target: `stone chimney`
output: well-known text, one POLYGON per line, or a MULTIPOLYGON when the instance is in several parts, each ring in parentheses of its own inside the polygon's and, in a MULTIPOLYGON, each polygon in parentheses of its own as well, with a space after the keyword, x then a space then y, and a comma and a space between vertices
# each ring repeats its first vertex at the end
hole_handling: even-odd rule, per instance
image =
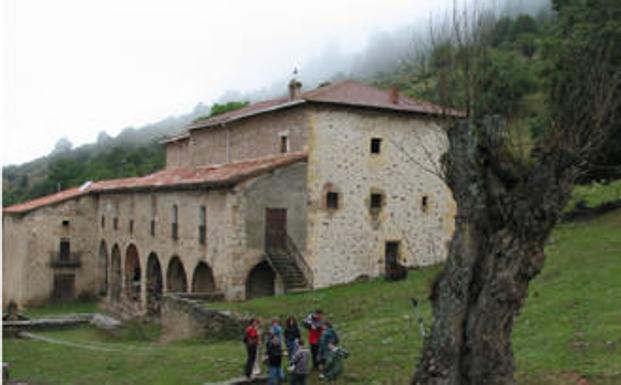
POLYGON ((394 86, 390 88, 389 95, 389 100, 391 104, 399 104, 399 97, 400 99, 399 91, 398 87, 394 86))
POLYGON ((301 93, 302 83, 293 78, 289 83, 288 87, 289 89, 289 100, 292 101, 299 98, 301 93))

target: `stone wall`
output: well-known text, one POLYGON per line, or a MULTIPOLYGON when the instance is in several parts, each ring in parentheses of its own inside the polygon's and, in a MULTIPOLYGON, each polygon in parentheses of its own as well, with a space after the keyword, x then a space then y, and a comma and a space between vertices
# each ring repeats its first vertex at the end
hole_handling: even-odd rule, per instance
POLYGON ((377 276, 385 273, 385 242, 400 241, 399 263, 409 267, 429 265, 444 260, 454 228, 455 205, 450 190, 434 172, 439 172, 439 158, 448 145, 445 133, 434 120, 414 117, 410 114, 378 112, 371 110, 315 107, 309 137, 308 181, 309 209, 307 258, 313 267, 315 275, 315 288, 353 280, 362 275, 377 276), (326 194, 329 190, 339 193, 338 209, 326 209, 326 194), (370 193, 382 194, 382 204, 379 210, 370 210, 370 193), (370 142, 372 138, 381 138, 380 154, 370 154, 370 142))
POLYGON ((49 206, 23 214, 3 214, 3 306, 7 305, 10 300, 21 306, 39 305, 50 301, 53 292, 55 275, 75 275, 74 296, 87 295, 95 295, 97 291, 96 275, 96 250, 92 247, 95 243, 95 232, 90 230, 95 222, 95 199, 89 195, 49 206), (51 266, 52 259, 57 260, 61 238, 69 241, 72 258, 79 258, 79 263, 72 266, 51 266))
POLYGON ((304 150, 307 142, 307 134, 308 122, 305 107, 298 106, 228 123, 223 126, 192 130, 190 134, 189 155, 189 161, 192 166, 198 166, 210 164, 218 164, 261 157, 280 153, 281 135, 288 136, 288 152, 304 150))
POLYGON ((164 295, 162 305, 161 322, 162 330, 161 337, 163 341, 168 342, 177 340, 192 339, 236 339, 240 341, 247 321, 234 316, 232 314, 222 311, 208 309, 204 303, 197 301, 173 295, 164 295))
POLYGON ((172 168, 186 166, 189 164, 189 137, 184 139, 180 139, 166 144, 166 168, 172 168))
MULTIPOLYGON (((108 250, 107 254, 111 256, 113 248, 118 247, 121 255, 121 276, 125 277, 125 263, 128 248, 131 244, 137 248, 142 273, 141 280, 141 299, 145 304, 146 296, 146 271, 148 259, 152 255, 156 258, 161 268, 163 287, 168 287, 167 273, 170 262, 174 257, 178 257, 182 264, 188 291, 192 291, 193 273, 200 262, 206 263, 212 270, 217 291, 226 287, 226 276, 230 274, 229 251, 229 244, 234 236, 229 232, 231 217, 227 190, 188 190, 165 192, 132 192, 101 195, 97 211, 99 219, 98 238, 105 243, 108 250), (201 206, 206 208, 206 244, 199 243, 199 221, 201 206), (172 234, 173 206, 177 207, 178 238, 174 240, 172 234), (154 220, 154 235, 151 234, 151 220, 154 220), (113 226, 114 218, 119 222, 116 230, 113 226), (130 231, 129 221, 133 221, 133 231, 130 231), (105 225, 101 226, 103 216, 105 225)), ((110 279, 113 273, 108 265, 110 279)))
MULTIPOLYGON (((253 267, 264 260, 263 241, 265 234, 265 207, 285 207, 289 209, 290 235, 303 246, 306 242, 306 194, 305 190, 306 168, 304 163, 296 163, 241 183, 229 190, 196 190, 161 192, 133 192, 109 194, 102 194, 99 199, 97 213, 98 221, 97 240, 103 245, 110 260, 114 247, 119 249, 121 260, 121 278, 126 276, 125 265, 128 248, 132 245, 137 249, 141 271, 141 302, 146 303, 147 289, 146 270, 149 256, 154 255, 160 263, 164 288, 168 287, 167 274, 171 258, 178 257, 184 268, 188 291, 192 292, 193 273, 200 262, 207 263, 212 270, 216 290, 221 291, 228 300, 245 299, 246 278, 253 267), (206 225, 207 233, 205 246, 199 243, 199 213, 201 207, 205 207, 207 215, 206 225), (176 204, 178 212, 178 240, 172 239, 172 210, 176 204), (155 222, 155 234, 151 235, 151 220, 155 222), (133 231, 130 231, 130 221, 133 221, 133 231), (116 217, 117 229, 113 228, 116 217)), ((107 267, 108 281, 112 282, 113 273, 110 261, 107 267)), ((106 273, 100 269, 97 275, 100 281, 104 279, 106 273)), ((276 282, 277 292, 282 291, 281 284, 276 282)), ((124 277, 121 291, 126 292, 124 277)))

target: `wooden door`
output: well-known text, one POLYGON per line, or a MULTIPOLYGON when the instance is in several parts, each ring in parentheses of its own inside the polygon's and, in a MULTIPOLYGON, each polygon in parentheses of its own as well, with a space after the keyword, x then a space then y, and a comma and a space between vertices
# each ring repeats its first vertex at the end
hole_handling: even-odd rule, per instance
POLYGON ((385 258, 386 270, 388 274, 398 265, 399 249, 399 242, 385 242, 385 258))
POLYGON ((56 274, 54 277, 54 284, 52 297, 53 301, 64 302, 74 299, 75 287, 75 274, 56 274))
POLYGON ((285 209, 268 208, 266 211, 266 248, 270 248, 281 249, 285 248, 286 240, 287 210, 285 209))

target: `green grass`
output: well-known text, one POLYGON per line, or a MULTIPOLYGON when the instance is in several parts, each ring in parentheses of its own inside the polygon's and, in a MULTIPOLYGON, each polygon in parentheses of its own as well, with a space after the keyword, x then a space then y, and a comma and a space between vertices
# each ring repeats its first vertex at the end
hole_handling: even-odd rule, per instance
POLYGON ((97 301, 84 300, 86 301, 76 301, 68 303, 61 303, 49 304, 44 306, 32 308, 27 308, 22 312, 27 316, 33 318, 40 318, 46 316, 54 316, 77 313, 90 313, 97 312, 97 301))
POLYGON ((547 249, 548 257, 542 274, 531 284, 525 308, 518 321, 512 338, 519 370, 523 375, 540 376, 546 373, 573 371, 592 378, 615 378, 621 383, 621 211, 617 210, 585 223, 569 223, 559 226, 554 233, 553 242, 547 249))
POLYGON ((614 201, 621 199, 621 179, 604 184, 595 182, 587 185, 575 185, 573 189, 571 198, 567 206, 566 210, 572 210, 578 205, 582 205, 590 208, 595 207, 603 203, 614 201))
MULTIPOLYGON (((517 320, 513 338, 513 344, 520 383, 558 385, 570 383, 571 376, 585 376, 597 384, 612 384, 621 381, 621 210, 590 221, 563 224, 555 230, 543 273, 532 282, 525 308, 517 320)), ((218 342, 186 341, 163 345, 157 342, 158 329, 133 324, 126 331, 112 335, 89 328, 40 333, 49 337, 96 347, 119 349, 113 352, 96 351, 26 340, 4 339, 4 360, 10 363, 13 376, 43 384, 198 384, 210 380, 219 380, 239 375, 244 359, 244 351, 240 341, 218 342)), ((322 308, 334 323, 341 336, 343 344, 352 354, 346 363, 345 384, 407 384, 421 345, 409 299, 414 296, 422 300, 422 314, 428 325, 431 317, 427 298, 429 284, 441 268, 437 266, 410 272, 408 280, 390 284, 381 280, 340 286, 308 293, 260 299, 246 302, 212 305, 244 313, 252 313, 267 319, 275 315, 282 317, 292 314, 300 318, 314 308, 322 308)), ((55 312, 57 308, 46 309, 55 312)))

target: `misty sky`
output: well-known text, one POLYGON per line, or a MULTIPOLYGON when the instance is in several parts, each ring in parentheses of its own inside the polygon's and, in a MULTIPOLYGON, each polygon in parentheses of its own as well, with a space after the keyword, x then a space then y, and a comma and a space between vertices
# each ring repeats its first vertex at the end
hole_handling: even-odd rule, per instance
POLYGON ((431 14, 444 14, 453 0, 359 0, 355 1, 327 0, 298 1, 246 0, 207 1, 191 0, 150 1, 136 0, 3 0, 3 17, 2 164, 20 163, 48 153, 59 138, 66 136, 76 145, 94 141, 98 132, 104 130, 113 136, 128 126, 139 126, 175 114, 187 113, 200 101, 208 105, 228 91, 249 91, 267 87, 276 80, 290 75, 294 67, 300 67, 300 79, 304 83, 305 63, 310 63, 321 53, 331 49, 346 54, 363 50, 370 37, 397 30, 407 25, 426 25, 431 14))

